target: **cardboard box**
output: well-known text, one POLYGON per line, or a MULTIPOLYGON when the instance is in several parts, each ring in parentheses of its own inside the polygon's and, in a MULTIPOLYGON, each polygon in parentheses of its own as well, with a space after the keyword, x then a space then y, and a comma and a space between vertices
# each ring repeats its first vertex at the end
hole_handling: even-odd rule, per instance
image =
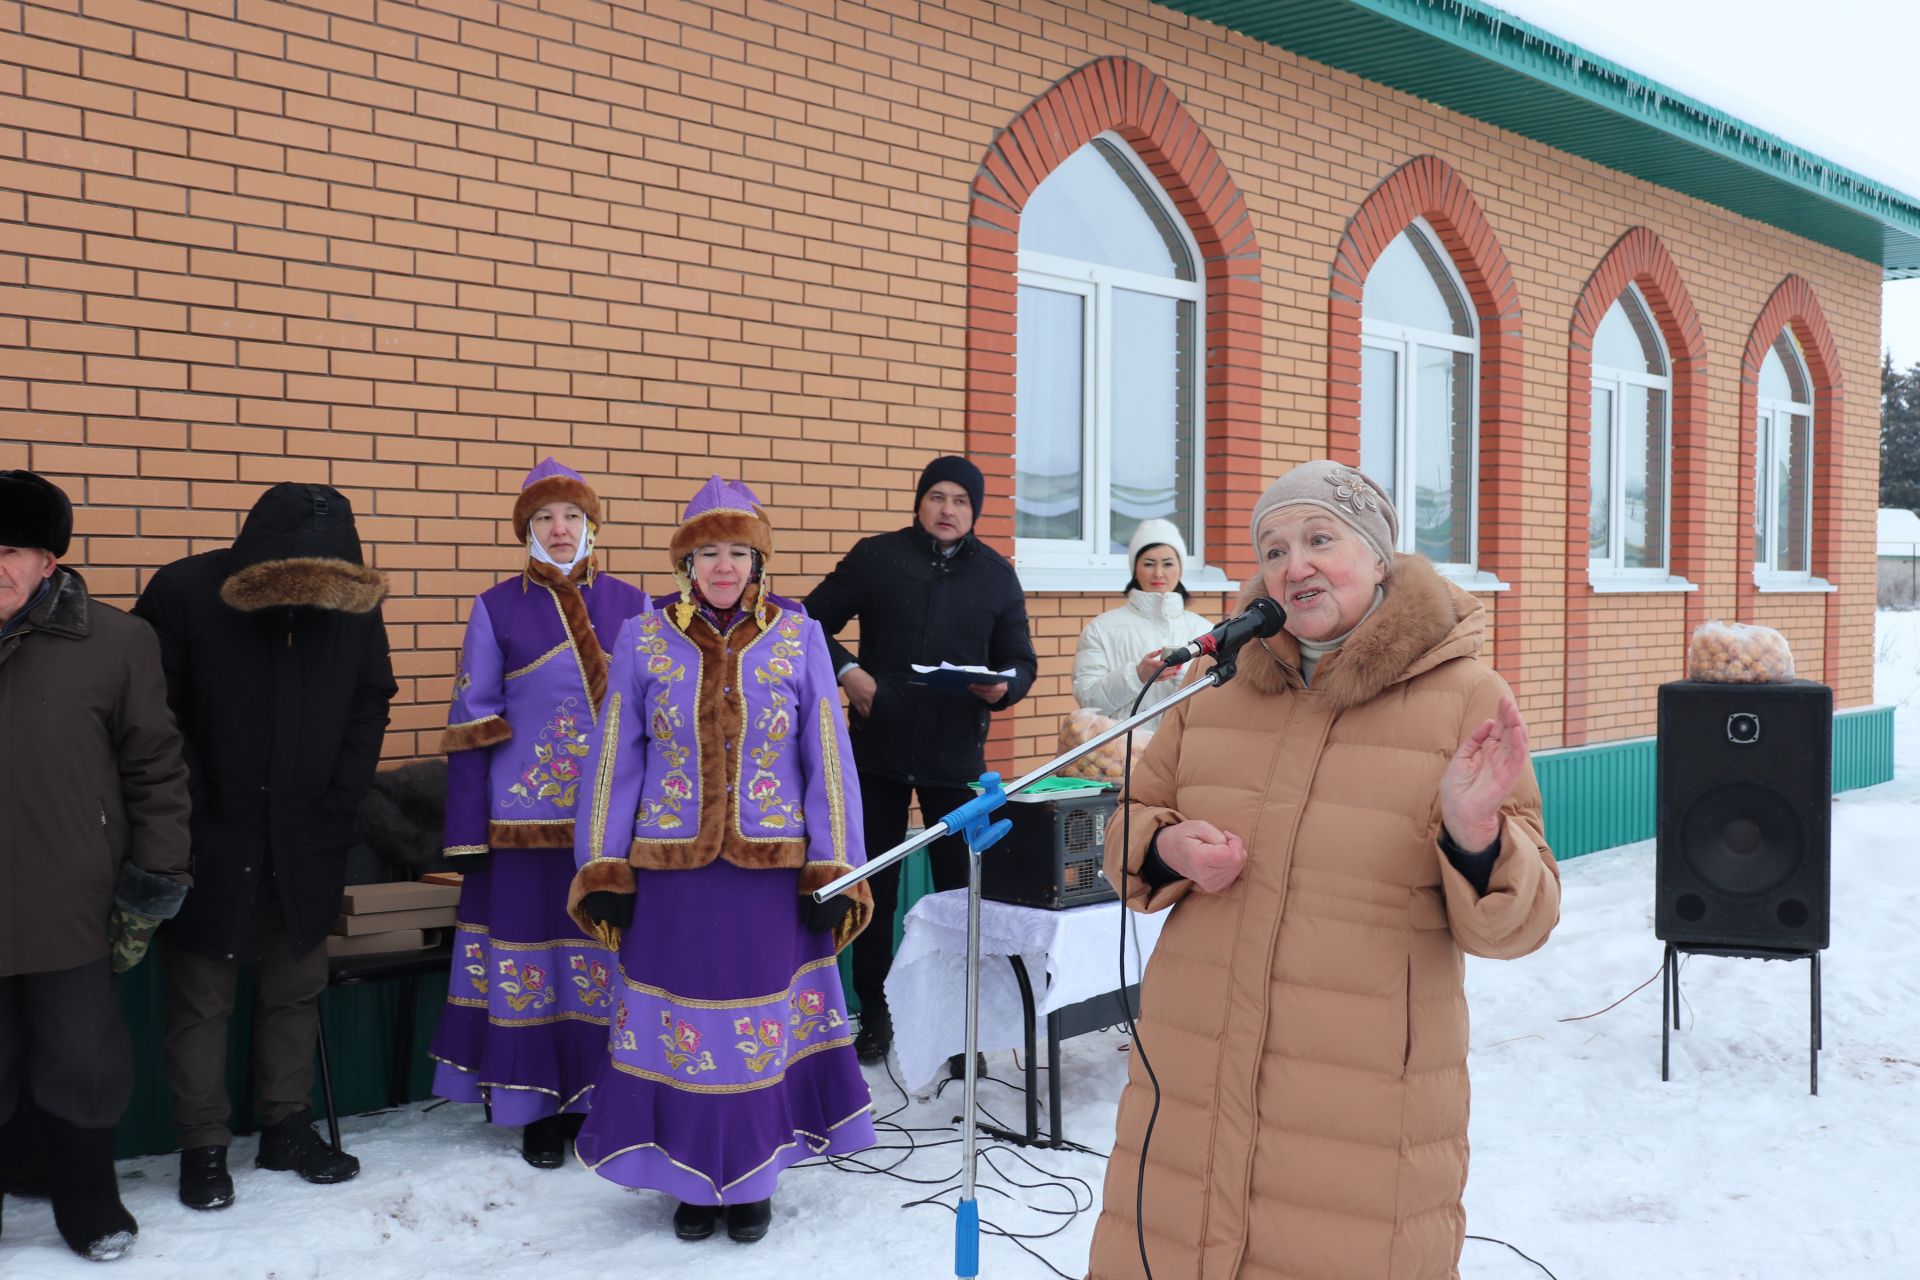
POLYGON ((414 910, 386 911, 374 914, 342 915, 337 918, 332 930, 332 934, 353 937, 399 930, 452 927, 456 920, 456 909, 452 905, 414 910))
POLYGON ((419 877, 418 883, 436 885, 451 886, 457 889, 463 884, 464 877, 462 872, 455 871, 440 871, 426 874, 419 877))
POLYGON ((391 882, 346 886, 341 911, 348 916, 378 914, 457 906, 460 894, 458 887, 412 882, 391 882))
POLYGON ((420 929, 402 929, 386 932, 372 933, 351 937, 332 935, 325 940, 328 957, 344 957, 424 950, 431 945, 428 935, 420 929))

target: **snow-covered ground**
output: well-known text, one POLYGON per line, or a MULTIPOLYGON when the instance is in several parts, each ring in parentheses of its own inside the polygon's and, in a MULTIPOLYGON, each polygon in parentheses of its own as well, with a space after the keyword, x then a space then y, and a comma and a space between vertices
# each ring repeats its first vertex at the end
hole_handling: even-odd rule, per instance
MULTIPOLYGON (((1897 779, 1841 798, 1834 808, 1833 946, 1824 959, 1825 1037, 1819 1098, 1807 1095, 1807 965, 1692 958, 1683 975, 1683 1029, 1675 1035, 1672 1082, 1659 1081, 1659 984, 1589 1018, 1655 975, 1661 950, 1652 933, 1652 842, 1601 852, 1566 863, 1563 923, 1544 951, 1517 963, 1470 962, 1475 1095, 1468 1231, 1507 1241, 1568 1280, 1895 1280, 1920 1274, 1920 947, 1920 860, 1910 843, 1920 826, 1920 614, 1880 614, 1876 700, 1897 706, 1897 779)), ((358 1181, 327 1189, 252 1170, 253 1140, 234 1144, 238 1204, 214 1215, 179 1207, 173 1157, 128 1161, 121 1170, 125 1199, 143 1228, 134 1254, 107 1273, 118 1277, 409 1280, 437 1277, 785 1278, 798 1270, 880 1279, 952 1275, 952 1214, 936 1206, 902 1207, 955 1185, 957 1085, 939 1099, 909 1101, 877 1068, 869 1072, 879 1110, 922 1133, 893 1133, 869 1161, 922 1182, 821 1166, 797 1168, 782 1179, 773 1234, 756 1246, 674 1241, 665 1198, 621 1190, 578 1167, 538 1173, 519 1160, 516 1134, 488 1129, 474 1107, 421 1105, 346 1122, 350 1147, 366 1165, 358 1181)), ((1084 1269, 1104 1162, 1091 1154, 998 1150, 982 1170, 981 1215, 1015 1232, 1058 1232, 1026 1244, 1068 1276, 1084 1269)), ((1066 1136, 1105 1149, 1124 1072, 1124 1038, 1107 1032, 1066 1044, 1066 1136)), ((103 1274, 61 1246, 45 1202, 7 1201, 0 1276, 46 1280, 103 1274)), ((1519 1280, 1544 1274, 1501 1245, 1469 1240, 1461 1265, 1465 1280, 1519 1280)), ((999 1279, 1050 1274, 1010 1241, 986 1239, 981 1273, 999 1279)), ((1003 1121, 1016 1122, 1021 1105, 1013 1087, 988 1082, 981 1098, 1003 1121)), ((1015 1080, 1010 1054, 996 1054, 993 1075, 1015 1080)))

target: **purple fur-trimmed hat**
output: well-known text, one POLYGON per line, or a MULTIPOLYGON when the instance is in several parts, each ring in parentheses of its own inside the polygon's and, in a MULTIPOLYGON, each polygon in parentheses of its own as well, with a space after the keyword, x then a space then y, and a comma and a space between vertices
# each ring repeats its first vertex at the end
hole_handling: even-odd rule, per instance
POLYGON ((602 519, 600 502, 595 492, 578 473, 549 456, 533 468, 523 480, 522 490, 515 502, 512 519, 516 537, 523 542, 528 538, 530 521, 534 513, 547 504, 558 501, 570 502, 581 508, 590 523, 597 527, 602 519))
POLYGON ((676 567, 698 546, 722 542, 737 542, 753 547, 765 559, 770 559, 773 551, 772 529, 757 497, 745 484, 713 475, 694 496, 685 510, 683 521, 672 537, 669 554, 676 567))

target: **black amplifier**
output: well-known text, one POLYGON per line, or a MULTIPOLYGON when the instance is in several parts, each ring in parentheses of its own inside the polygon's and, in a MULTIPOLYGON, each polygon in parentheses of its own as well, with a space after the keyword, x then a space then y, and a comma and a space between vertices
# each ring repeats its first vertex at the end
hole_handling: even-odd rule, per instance
POLYGON ((982 893, 985 899, 1054 910, 1113 900, 1118 896, 1102 874, 1105 827, 1117 804, 1117 792, 1108 792, 1032 802, 1011 799, 996 815, 1013 823, 1007 837, 981 856, 982 893))

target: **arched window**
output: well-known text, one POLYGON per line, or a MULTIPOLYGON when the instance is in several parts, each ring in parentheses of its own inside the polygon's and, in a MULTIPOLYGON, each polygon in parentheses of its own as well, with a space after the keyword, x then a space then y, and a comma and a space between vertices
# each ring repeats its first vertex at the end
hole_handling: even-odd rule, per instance
POLYGON ((1418 219, 1386 246, 1367 275, 1362 297, 1361 468, 1389 490, 1401 515, 1401 551, 1416 551, 1441 565, 1471 566, 1475 561, 1478 337, 1468 295, 1430 226, 1418 219))
POLYGON ((1189 577, 1202 562, 1202 369, 1204 288, 1197 245, 1159 185, 1125 141, 1108 132, 1075 151, 1036 188, 1021 214, 1018 254, 1015 474, 1015 548, 1022 567, 1085 569, 1107 575, 1125 568, 1125 550, 1139 521, 1155 516, 1170 520, 1187 540, 1189 577))
POLYGON ((1666 576, 1668 561, 1670 501, 1671 362, 1664 341, 1639 290, 1630 284, 1606 313, 1594 335, 1591 360, 1592 378, 1590 432, 1590 563, 1593 571, 1622 576, 1666 576))
POLYGON ((1769 577, 1811 577, 1811 551, 1814 411, 1812 383, 1799 344, 1789 328, 1782 327, 1762 363, 1757 386, 1755 540, 1756 573, 1769 577))

